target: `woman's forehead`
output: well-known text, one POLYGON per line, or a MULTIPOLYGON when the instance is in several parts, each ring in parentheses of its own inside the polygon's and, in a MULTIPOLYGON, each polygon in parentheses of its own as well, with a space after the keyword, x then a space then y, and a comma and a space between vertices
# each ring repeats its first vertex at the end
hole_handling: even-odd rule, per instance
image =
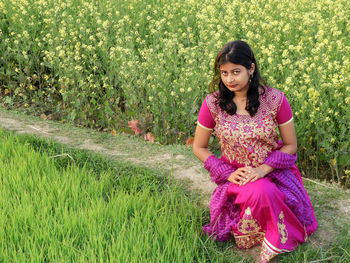
POLYGON ((227 70, 227 71, 235 69, 241 69, 245 68, 245 67, 239 64, 234 64, 230 62, 226 62, 228 63, 225 63, 221 65, 220 66, 220 70, 227 70))

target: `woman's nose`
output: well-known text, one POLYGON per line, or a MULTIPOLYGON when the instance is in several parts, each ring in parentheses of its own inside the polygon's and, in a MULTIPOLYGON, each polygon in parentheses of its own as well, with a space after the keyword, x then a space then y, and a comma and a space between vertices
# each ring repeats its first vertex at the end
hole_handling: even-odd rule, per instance
POLYGON ((234 82, 234 76, 232 75, 228 77, 228 82, 230 83, 234 82))

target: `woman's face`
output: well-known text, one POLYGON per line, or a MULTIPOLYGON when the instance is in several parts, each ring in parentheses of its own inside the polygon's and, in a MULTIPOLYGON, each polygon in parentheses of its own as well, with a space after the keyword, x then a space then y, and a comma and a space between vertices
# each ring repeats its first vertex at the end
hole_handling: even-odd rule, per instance
POLYGON ((230 62, 228 62, 220 66, 220 73, 221 79, 226 87, 231 91, 233 92, 246 93, 248 90, 249 86, 248 84, 250 75, 253 75, 255 66, 252 62, 252 67, 248 70, 247 68, 243 66, 238 64, 234 64, 230 62))

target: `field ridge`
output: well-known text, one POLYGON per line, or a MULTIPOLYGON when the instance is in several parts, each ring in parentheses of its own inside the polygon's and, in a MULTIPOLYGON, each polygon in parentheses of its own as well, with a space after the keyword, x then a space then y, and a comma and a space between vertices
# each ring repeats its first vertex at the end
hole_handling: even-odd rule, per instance
POLYGON ((190 189, 200 191, 206 199, 206 204, 210 195, 215 188, 215 184, 211 182, 207 173, 202 167, 202 163, 196 159, 192 152, 188 147, 179 145, 172 146, 153 144, 143 141, 139 138, 124 134, 119 134, 115 136, 85 128, 79 128, 66 124, 61 125, 52 121, 44 120, 34 117, 30 117, 9 111, 4 110, 0 110, 0 125, 4 128, 19 133, 30 134, 45 138, 80 149, 89 150, 109 156, 116 159, 134 163, 149 168, 159 168, 164 171, 169 172, 177 179, 185 181, 190 189))

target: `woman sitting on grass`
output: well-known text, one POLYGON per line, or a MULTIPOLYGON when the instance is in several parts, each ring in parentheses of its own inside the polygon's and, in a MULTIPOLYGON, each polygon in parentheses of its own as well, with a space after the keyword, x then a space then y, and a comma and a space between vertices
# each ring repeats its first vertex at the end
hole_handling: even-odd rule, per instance
POLYGON ((270 87, 262 85, 262 81, 254 55, 249 45, 245 42, 237 40, 226 44, 218 54, 215 61, 213 81, 211 87, 214 92, 207 96, 200 110, 193 148, 195 155, 204 162, 204 166, 210 173, 212 180, 218 185, 213 193, 210 205, 210 224, 203 227, 203 231, 219 241, 225 241, 233 235, 239 248, 249 248, 256 245, 261 244, 260 262, 267 262, 280 253, 292 251, 317 229, 317 224, 309 198, 304 188, 299 171, 295 164, 296 159, 297 143, 291 108, 284 94, 280 91, 270 87), (222 157, 218 158, 208 150, 208 142, 214 128, 220 143, 222 157), (282 142, 278 138, 277 127, 280 134, 282 142))

